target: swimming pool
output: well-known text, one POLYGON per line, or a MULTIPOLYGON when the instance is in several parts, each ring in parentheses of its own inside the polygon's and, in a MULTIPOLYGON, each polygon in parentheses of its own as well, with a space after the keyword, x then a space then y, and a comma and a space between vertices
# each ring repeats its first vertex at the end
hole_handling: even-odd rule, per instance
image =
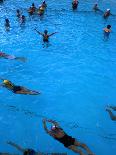
MULTIPOLYGON (((110 17, 107 21, 103 20, 102 15, 98 13, 90 12, 95 1, 90 0, 86 1, 82 0, 79 5, 78 11, 73 12, 71 8, 71 0, 63 1, 47 0, 48 7, 44 18, 40 20, 38 16, 29 17, 26 11, 33 1, 24 0, 12 1, 5 0, 4 5, 0 5, 1 16, 0 25, 0 42, 1 40, 0 49, 4 52, 18 56, 23 56, 27 58, 27 62, 23 63, 15 61, 9 61, 1 58, 0 69, 1 73, 0 76, 10 80, 19 85, 22 85, 35 90, 40 90, 42 94, 38 96, 28 96, 12 94, 12 93, 4 88, 0 89, 0 141, 0 152, 20 153, 18 151, 6 144, 7 139, 13 141, 25 147, 30 147, 43 152, 66 152, 70 155, 75 154, 68 150, 61 144, 45 133, 42 124, 42 118, 45 117, 57 120, 65 130, 65 131, 79 140, 86 143, 96 155, 115 155, 116 149, 116 126, 115 122, 111 121, 108 114, 105 110, 106 104, 116 105, 116 84, 116 48, 115 43, 116 37, 115 26, 116 17, 110 17), (58 31, 59 33, 50 38, 50 46, 47 48, 43 48, 42 43, 42 38, 34 31, 34 27, 43 32, 46 28, 50 32, 58 31), (24 14, 27 18, 26 24, 21 27, 20 26, 15 13, 17 8, 21 9, 24 14), (108 24, 112 24, 112 33, 110 36, 109 40, 104 42, 103 38, 102 29, 108 24), (11 24, 11 28, 10 32, 5 32, 4 27, 4 18, 9 17, 11 24)), ((113 13, 116 14, 116 2, 112 0, 109 3, 104 0, 99 0, 99 5, 102 10, 110 7, 113 13)), ((42 2, 39 0, 35 0, 35 6, 39 5, 42 2)))

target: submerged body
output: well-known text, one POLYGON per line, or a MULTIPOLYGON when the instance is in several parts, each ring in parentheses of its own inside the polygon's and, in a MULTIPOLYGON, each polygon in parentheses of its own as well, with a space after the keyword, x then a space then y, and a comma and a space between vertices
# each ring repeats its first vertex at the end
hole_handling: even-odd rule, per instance
POLYGON ((44 119, 43 121, 43 125, 46 132, 55 139, 61 143, 67 148, 71 150, 76 153, 79 153, 81 155, 85 155, 82 150, 78 149, 78 147, 80 147, 84 149, 85 149, 86 152, 90 155, 94 155, 87 146, 86 144, 81 143, 74 138, 73 138, 64 132, 65 131, 61 128, 57 122, 50 120, 48 120, 44 119), (52 123, 53 125, 51 129, 52 130, 48 130, 46 123, 47 122, 52 123))
POLYGON ((24 87, 13 84, 11 81, 2 79, 3 81, 2 86, 8 89, 14 93, 17 94, 23 94, 28 95, 26 94, 33 95, 37 95, 41 93, 39 92, 30 90, 24 87))

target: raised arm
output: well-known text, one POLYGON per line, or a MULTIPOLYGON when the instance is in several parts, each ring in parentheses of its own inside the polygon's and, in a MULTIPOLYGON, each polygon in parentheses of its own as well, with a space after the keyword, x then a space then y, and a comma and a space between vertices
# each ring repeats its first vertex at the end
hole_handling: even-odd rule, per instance
POLYGON ((46 123, 46 119, 43 119, 43 126, 45 130, 49 135, 50 133, 50 132, 47 127, 46 123))
POLYGON ((51 36, 59 32, 55 32, 48 35, 51 36))
POLYGON ((10 141, 9 141, 6 143, 14 147, 18 150, 22 152, 24 152, 26 150, 24 149, 18 145, 10 141))
POLYGON ((43 36, 43 33, 40 32, 36 29, 34 29, 38 34, 43 36))

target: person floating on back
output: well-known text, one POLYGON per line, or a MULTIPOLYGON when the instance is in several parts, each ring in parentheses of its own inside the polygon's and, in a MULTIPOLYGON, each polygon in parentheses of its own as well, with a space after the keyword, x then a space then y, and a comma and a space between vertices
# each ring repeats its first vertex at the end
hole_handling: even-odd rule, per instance
POLYGON ((0 58, 2 58, 12 60, 18 60, 24 62, 27 60, 23 57, 15 57, 17 56, 7 54, 1 51, 0 52, 0 58))
POLYGON ((86 150, 89 155, 94 155, 87 146, 86 144, 82 143, 81 143, 74 138, 73 138, 65 133, 63 129, 60 127, 58 123, 52 120, 49 120, 43 119, 43 126, 46 132, 55 139, 61 143, 67 148, 71 150, 76 153, 79 153, 81 155, 85 155, 82 150, 81 151, 78 147, 82 148, 82 149, 86 150), (48 122, 52 124, 52 126, 50 130, 48 129, 46 123, 48 122))
POLYGON ((105 19, 109 17, 111 15, 112 15, 110 11, 110 9, 107 9, 103 16, 104 18, 105 19))
POLYGON ((77 9, 79 2, 78 0, 73 0, 72 5, 73 10, 77 9))
POLYGON ((116 121, 116 114, 115 116, 112 112, 112 110, 116 111, 116 106, 107 106, 106 111, 109 113, 111 120, 116 121))
POLYGON ((108 39, 111 32, 111 25, 107 25, 107 27, 103 29, 104 33, 104 39, 108 39))
POLYGON ((18 86, 14 84, 10 81, 5 79, 0 78, 3 82, 2 82, 1 86, 5 87, 6 88, 16 94, 23 94, 28 95, 26 94, 33 95, 37 95, 41 93, 39 92, 30 90, 24 87, 20 86, 18 86))
POLYGON ((57 33, 59 32, 53 32, 55 33, 48 34, 48 31, 46 30, 45 29, 44 33, 39 32, 36 28, 35 30, 38 34, 43 36, 43 42, 49 42, 49 37, 57 33))
POLYGON ((5 27, 6 31, 9 31, 10 29, 10 22, 8 18, 6 19, 5 20, 5 27))

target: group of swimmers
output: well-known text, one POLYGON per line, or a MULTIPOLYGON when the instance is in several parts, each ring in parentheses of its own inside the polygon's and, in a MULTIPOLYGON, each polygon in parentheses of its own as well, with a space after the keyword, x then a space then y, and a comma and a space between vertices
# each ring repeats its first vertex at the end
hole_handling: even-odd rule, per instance
MULTIPOLYGON (((86 144, 80 142, 76 139, 68 135, 60 126, 57 122, 52 120, 46 119, 44 117, 43 122, 43 128, 45 129, 46 133, 53 137, 56 140, 63 144, 64 146, 65 147, 71 150, 76 153, 77 153, 81 155, 85 155, 84 151, 83 153, 83 148, 84 150, 89 155, 95 155, 88 147, 86 144), (50 123, 51 124, 51 128, 49 130, 47 127, 47 123, 50 123)), ((22 155, 47 155, 47 153, 37 152, 31 148, 24 149, 24 148, 18 145, 13 142, 10 141, 6 143, 14 147, 18 150, 24 154, 22 155)), ((0 155, 10 155, 12 154, 6 153, 0 153, 0 155)), ((53 153, 53 155, 55 154, 57 155, 61 153, 53 153)), ((62 153, 61 154, 65 155, 68 153, 62 153)), ((52 153, 50 154, 52 155, 52 153)))
MULTIPOLYGON (((88 155, 94 155, 91 150, 90 150, 86 144, 82 143, 68 135, 59 125, 58 123, 52 120, 43 119, 43 126, 46 132, 56 140, 63 144, 64 146, 72 151, 81 155, 85 155, 85 154, 82 149, 84 149, 88 155), (51 127, 49 130, 47 127, 46 123, 51 123, 51 127)), ((22 94, 37 95, 41 93, 37 91, 33 91, 22 86, 18 86, 6 79, 0 78, 1 81, 2 79, 2 83, 1 86, 6 88, 16 94, 22 94)), ((40 16, 42 16, 44 14, 45 10, 47 7, 47 5, 45 1, 43 1, 43 2, 39 7, 38 9, 36 8, 34 3, 32 3, 32 4, 28 11, 29 15, 32 15, 37 14, 40 16)), ((41 155, 46 153, 37 152, 34 150, 30 148, 29 149, 25 149, 14 143, 10 141, 11 142, 7 142, 8 144, 13 146, 23 153, 25 155, 41 155)), ((2 58, 14 60, 25 61, 25 58, 21 57, 15 57, 17 56, 7 54, 3 52, 0 52, 0 58, 2 58)), ((50 34, 49 35, 47 30, 44 31, 44 33, 40 32, 36 29, 35 30, 36 32, 43 37, 43 42, 49 43, 49 37, 57 33, 59 32, 55 32, 50 34)), ((110 106, 109 105, 106 110, 109 114, 112 120, 116 120, 116 116, 113 115, 112 110, 116 110, 116 107, 110 106)), ((108 38, 111 31, 111 25, 107 25, 107 27, 103 29, 104 33, 104 37, 108 38)), ((21 13, 19 9, 17 9, 16 14, 17 12, 16 16, 21 20, 21 23, 25 23, 26 19, 24 15, 21 15, 21 13)), ((77 0, 73 0, 72 5, 73 10, 76 10, 78 7, 79 1, 77 0)), ((108 17, 113 14, 110 13, 110 9, 107 9, 105 13, 103 15, 104 19, 108 18, 108 17)), ((6 30, 9 30, 10 26, 10 22, 8 18, 6 19, 5 20, 5 24, 6 30)), ((94 11, 102 11, 98 8, 98 4, 95 4, 93 8, 94 11)), ((0 153, 0 155, 11 155, 8 153, 0 153)))

